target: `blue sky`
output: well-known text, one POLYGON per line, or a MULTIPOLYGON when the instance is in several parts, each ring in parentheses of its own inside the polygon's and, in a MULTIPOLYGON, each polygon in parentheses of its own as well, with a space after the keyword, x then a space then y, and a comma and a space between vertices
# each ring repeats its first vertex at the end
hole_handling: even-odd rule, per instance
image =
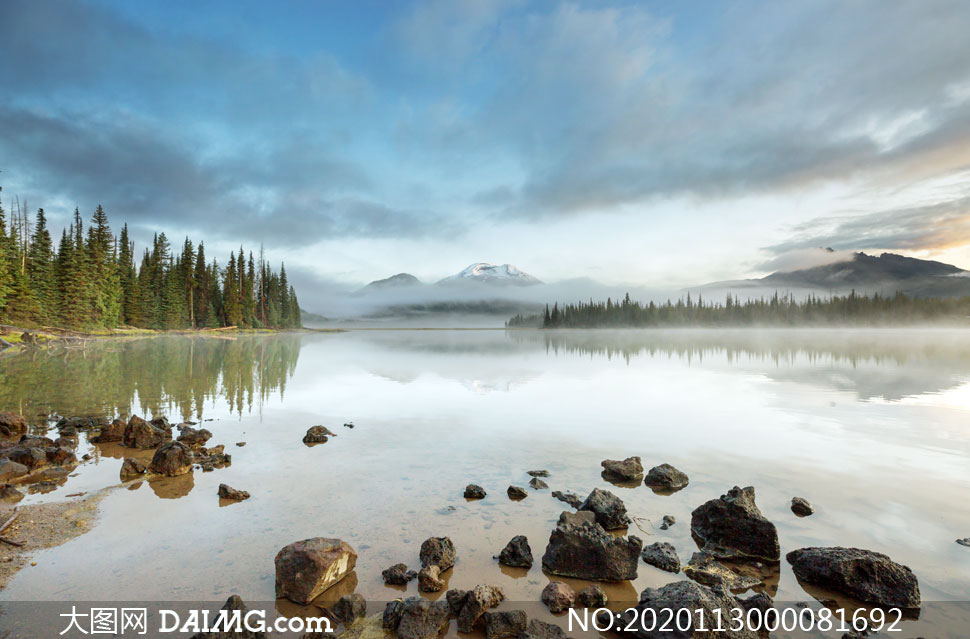
POLYGON ((210 253, 263 243, 273 261, 283 260, 304 291, 350 286, 402 271, 435 280, 476 261, 511 262, 545 280, 589 277, 613 284, 676 286, 752 275, 832 259, 816 247, 831 246, 839 251, 890 251, 970 265, 970 4, 963 2, 522 2, 138 2, 5 0, 0 6, 0 167, 7 209, 14 194, 62 224, 76 205, 87 215, 101 202, 116 226, 127 220, 141 247, 154 231, 206 240, 210 253))

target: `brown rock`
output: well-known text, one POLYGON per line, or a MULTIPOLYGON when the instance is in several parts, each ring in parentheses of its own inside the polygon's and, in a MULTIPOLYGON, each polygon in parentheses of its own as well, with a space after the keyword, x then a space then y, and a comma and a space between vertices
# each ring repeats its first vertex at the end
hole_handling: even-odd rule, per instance
POLYGON ((219 484, 218 493, 219 498, 240 501, 245 500, 250 498, 250 494, 245 491, 235 489, 225 484, 219 484))
POLYGON ((194 458, 192 451, 183 443, 176 441, 162 445, 155 453, 149 466, 152 472, 168 476, 176 476, 185 474, 191 471, 194 458))
POLYGON ((552 613, 558 613, 573 607, 576 599, 576 593, 568 584, 558 581, 551 581, 543 590, 541 594, 541 600, 549 609, 552 613))
POLYGON ((139 477, 145 473, 147 469, 146 465, 138 459, 132 458, 125 458, 120 471, 120 479, 123 481, 127 481, 139 477))
POLYGON ((305 606, 326 590, 337 583, 352 571, 356 564, 357 554, 346 542, 333 538, 321 538, 317 537, 292 543, 280 550, 275 559, 276 571, 276 597, 284 597, 305 606))

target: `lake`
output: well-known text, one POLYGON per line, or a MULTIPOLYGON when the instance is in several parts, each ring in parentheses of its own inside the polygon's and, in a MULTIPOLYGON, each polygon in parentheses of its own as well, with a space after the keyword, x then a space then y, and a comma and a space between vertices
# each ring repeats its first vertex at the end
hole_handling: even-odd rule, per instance
MULTIPOLYGON (((902 636, 950 636, 942 628, 961 602, 970 600, 970 549, 954 543, 970 532, 970 332, 935 330, 835 331, 650 331, 361 330, 223 338, 178 336, 94 342, 74 348, 27 352, 0 358, 0 409, 22 412, 44 430, 47 415, 166 415, 172 423, 198 420, 233 457, 230 468, 120 486, 106 494, 93 530, 58 547, 39 552, 0 594, 5 602, 95 600, 223 600, 233 592, 252 602, 274 599, 274 555, 289 542, 315 536, 340 537, 359 553, 353 582, 338 585, 378 602, 417 592, 416 580, 405 589, 385 586, 379 573, 399 561, 417 569, 419 545, 429 536, 450 536, 460 559, 447 576, 450 588, 492 583, 502 586, 511 602, 535 602, 549 578, 538 563, 559 513, 569 508, 542 489, 515 503, 504 494, 508 485, 527 486, 529 469, 548 469, 550 488, 585 495, 598 486, 620 496, 636 523, 628 530, 648 543, 669 541, 685 564, 697 547, 690 535, 690 511, 734 486, 755 486, 759 508, 778 527, 783 561, 765 589, 779 602, 816 601, 793 576, 784 553, 805 546, 853 546, 883 552, 916 572, 925 605, 919 621, 904 621, 902 636), (656 494, 644 485, 616 486, 601 478, 600 460, 640 456, 646 468, 668 462, 690 475, 690 486, 671 495, 656 494), (500 567, 493 558, 513 535, 527 535, 537 564, 530 570, 500 567), (216 494, 220 482, 251 492, 251 500, 221 507, 216 494), (325 444, 307 448, 300 438, 315 423, 338 433, 325 444), (813 517, 797 518, 789 508, 793 496, 805 497, 817 508, 813 517), (467 483, 480 484, 489 494, 481 501, 466 501, 461 494, 467 483), (678 522, 665 532, 658 524, 669 513, 678 522)), ((28 494, 22 504, 51 501, 117 484, 122 459, 133 452, 116 444, 90 445, 82 434, 77 454, 91 454, 61 488, 45 494, 28 494)), ((613 602, 635 602, 640 590, 685 578, 640 563, 638 579, 605 587, 613 602)))

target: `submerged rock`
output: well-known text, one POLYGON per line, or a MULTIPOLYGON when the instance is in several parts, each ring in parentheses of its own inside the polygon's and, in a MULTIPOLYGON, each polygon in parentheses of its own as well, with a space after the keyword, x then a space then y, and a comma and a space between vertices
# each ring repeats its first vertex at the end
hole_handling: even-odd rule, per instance
POLYGON ((631 522, 623 502, 615 495, 608 491, 596 488, 589 495, 580 507, 579 511, 589 511, 594 513, 596 521, 607 530, 614 530, 627 527, 631 522))
POLYGON ((621 461, 615 460, 602 460, 601 465, 604 469, 604 475, 614 478, 626 481, 639 481, 643 473, 643 467, 639 456, 632 456, 621 461))
POLYGON ((303 438, 303 443, 308 445, 322 443, 326 443, 331 436, 335 436, 337 435, 322 425, 314 425, 309 428, 303 438))
POLYGON ((508 486, 507 493, 508 497, 512 500, 520 500, 525 499, 528 495, 524 488, 516 486, 508 486))
POLYGON ((133 458, 125 458, 122 464, 120 472, 120 477, 121 481, 128 481, 144 474, 148 467, 140 460, 133 458))
POLYGON ((635 609, 622 612, 618 618, 610 614, 598 619, 602 622, 612 622, 614 630, 633 629, 632 636, 642 639, 708 639, 715 637, 722 639, 758 639, 758 634, 742 623, 737 630, 733 624, 725 623, 723 631, 714 632, 711 628, 711 620, 719 618, 726 620, 731 619, 734 610, 743 609, 742 602, 725 589, 708 587, 689 581, 677 581, 658 588, 647 588, 640 594, 640 600, 635 609), (662 623, 671 612, 684 609, 692 611, 693 615, 683 615, 683 625, 673 623, 662 631, 662 623), (652 631, 646 631, 640 621, 648 621, 654 618, 661 620, 652 631))
POLYGON ((676 524, 676 518, 671 515, 664 515, 660 527, 661 530, 667 530, 672 526, 676 524))
POLYGON ((123 419, 117 418, 110 423, 102 427, 99 434, 91 440, 96 443, 103 443, 118 442, 123 440, 127 424, 123 419))
POLYGON ((250 494, 245 491, 235 489, 225 484, 219 484, 218 493, 219 498, 224 499, 239 501, 245 500, 250 498, 250 494))
POLYGON ((802 582, 844 594, 868 604, 907 609, 917 609, 922 605, 917 577, 908 567, 895 563, 886 555, 862 549, 837 547, 823 548, 816 547, 799 549, 788 553, 786 557, 796 577, 802 582))
POLYGON ((687 475, 673 466, 667 463, 651 468, 644 479, 644 483, 652 488, 667 491, 676 491, 688 486, 689 480, 687 475))
POLYGON ((470 484, 465 487, 464 494, 465 499, 483 499, 486 495, 486 491, 480 486, 474 484, 470 484))
POLYGON ((549 477, 550 475, 549 471, 545 470, 530 470, 526 473, 533 477, 549 477))
POLYGON ((534 560, 526 536, 522 535, 517 535, 511 539, 498 556, 499 563, 507 566, 516 567, 532 567, 534 560))
POLYGON ((592 608, 598 608, 605 607, 608 601, 607 595, 601 586, 595 584, 589 586, 578 593, 576 597, 576 602, 583 607, 592 608))
POLYGON ((558 613, 573 607, 576 599, 576 593, 568 584, 558 581, 551 581, 542 591, 540 599, 549 609, 552 613, 558 613))
POLYGON ((755 491, 753 487, 741 488, 735 486, 727 493, 700 506, 692 512, 691 532, 705 544, 705 550, 720 557, 733 557, 743 559, 759 559, 778 562, 780 552, 777 529, 760 511, 755 503, 755 491))
POLYGON ((451 612, 457 619, 457 628, 460 633, 471 633, 486 611, 498 605, 505 599, 505 595, 501 588, 497 586, 480 584, 470 591, 455 590, 449 591, 446 595, 447 604, 451 612))
POLYGON ((421 592, 438 592, 445 588, 445 582, 440 577, 441 569, 436 565, 430 565, 422 568, 418 573, 418 587, 421 592))
POLYGON ((693 553, 688 565, 684 570, 684 574, 691 579, 708 586, 721 586, 732 591, 742 591, 761 584, 762 580, 753 577, 741 575, 736 573, 709 554, 703 552, 693 553))
POLYGON ((551 574, 597 581, 622 581, 636 578, 642 541, 637 536, 614 537, 595 521, 595 515, 587 510, 575 513, 563 512, 556 527, 552 532, 542 560, 542 567, 551 574))
POLYGON ((527 616, 525 612, 521 610, 513 610, 509 611, 487 612, 483 615, 485 630, 485 635, 486 639, 506 639, 513 638, 517 639, 526 631, 527 625, 527 616))
POLYGON ((674 546, 666 542, 658 542, 644 548, 641 556, 644 562, 655 567, 668 572, 676 573, 680 571, 681 566, 679 557, 674 546))
POLYGON ((194 461, 193 453, 186 444, 176 441, 165 444, 157 449, 150 463, 150 471, 167 476, 177 476, 190 472, 194 461))
POLYGON ((24 495, 18 489, 11 485, 5 483, 0 485, 0 501, 11 503, 18 502, 23 499, 24 495))
POLYGON ((578 510, 582 506, 583 500, 579 496, 574 493, 564 493, 560 491, 552 491, 552 496, 578 510))
POLYGON ((548 484, 542 480, 534 477, 529 481, 529 486, 536 490, 547 489, 549 488, 548 484))
POLYGON ((402 563, 398 563, 381 572, 383 580, 386 584, 397 585, 405 585, 409 582, 417 577, 417 573, 412 570, 408 570, 407 566, 402 563))
POLYGON ((456 551, 453 542, 447 537, 431 537, 423 542, 419 552, 419 556, 422 567, 432 566, 436 566, 443 572, 453 566, 456 561, 456 551))
POLYGON ((337 619, 346 624, 350 624, 357 620, 366 616, 366 601, 364 597, 357 593, 351 593, 342 596, 334 605, 333 612, 337 619))
POLYGON ((388 628, 388 611, 385 610, 384 624, 385 629, 395 629, 399 639, 435 639, 447 625, 449 620, 449 609, 446 601, 431 602, 421 597, 410 597, 402 602, 390 615, 391 622, 397 621, 396 626, 392 628, 388 628))
POLYGON ((794 514, 800 517, 806 517, 811 515, 815 512, 813 506, 805 499, 798 497, 794 497, 791 502, 791 509, 794 514))
POLYGON ((284 597, 304 606, 349 574, 355 567, 357 554, 347 543, 339 539, 316 537, 292 543, 280 550, 275 559, 276 575, 276 598, 284 597))

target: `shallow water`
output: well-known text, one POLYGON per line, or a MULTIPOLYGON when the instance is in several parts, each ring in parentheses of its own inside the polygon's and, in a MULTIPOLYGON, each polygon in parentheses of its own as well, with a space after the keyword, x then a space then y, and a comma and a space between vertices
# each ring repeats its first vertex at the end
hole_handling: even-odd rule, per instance
MULTIPOLYGON (((970 534, 970 333, 950 331, 370 331, 233 338, 165 337, 89 344, 81 349, 0 357, 0 409, 23 411, 43 429, 47 413, 167 415, 171 421, 200 420, 233 457, 230 468, 120 487, 104 498, 94 530, 57 548, 39 552, 0 595, 3 600, 221 600, 233 592, 255 602, 274 598, 274 554, 291 541, 314 536, 341 537, 357 550, 356 591, 373 601, 385 601, 405 591, 383 585, 379 571, 399 561, 417 569, 419 543, 431 535, 454 539, 460 562, 447 575, 450 588, 499 583, 513 602, 535 601, 548 579, 538 564, 550 531, 565 505, 540 490, 515 503, 504 495, 509 484, 527 486, 529 469, 548 468, 550 489, 586 494, 597 486, 617 493, 638 522, 628 530, 648 543, 670 541, 685 564, 696 547, 689 532, 690 510, 736 485, 756 487, 758 507, 778 526, 783 551, 822 545, 856 546, 884 552, 917 573, 924 602, 970 600, 970 550, 953 542, 970 534), (670 462, 690 475, 690 486, 672 495, 657 495, 645 486, 614 486, 601 479, 599 460, 640 455, 645 467, 670 462), (531 570, 501 568, 492 557, 516 534, 527 534, 537 563, 531 570), (325 444, 306 448, 300 437, 313 424, 324 424, 339 435, 325 444), (251 500, 221 507, 215 492, 220 482, 251 492, 251 500), (813 503, 817 514, 800 520, 789 511, 790 499, 798 494, 813 503), (466 483, 480 483, 489 493, 485 500, 468 502, 461 497, 466 483), (665 513, 679 522, 667 531, 657 529, 665 513)), ((52 493, 29 495, 23 503, 57 500, 117 483, 124 447, 88 445, 83 437, 77 454, 93 454, 64 485, 52 493)), ((606 588, 613 601, 631 602, 643 588, 685 578, 641 564, 637 581, 606 588)), ((784 560, 768 592, 781 601, 812 601, 784 560)))

